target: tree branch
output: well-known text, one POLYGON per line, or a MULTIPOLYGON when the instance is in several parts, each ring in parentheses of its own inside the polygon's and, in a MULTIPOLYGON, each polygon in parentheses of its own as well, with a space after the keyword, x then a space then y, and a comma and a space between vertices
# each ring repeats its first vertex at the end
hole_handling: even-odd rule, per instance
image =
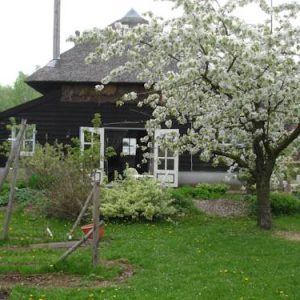
POLYGON ((233 66, 238 57, 236 56, 235 55, 232 61, 227 70, 227 73, 229 73, 233 66))
POLYGON ((249 169, 249 165, 243 160, 242 160, 240 156, 234 155, 230 153, 225 152, 220 150, 215 150, 211 152, 213 153, 213 154, 226 157, 235 161, 240 167, 249 169))
MULTIPOLYGON (((167 53, 168 56, 173 59, 177 61, 178 62, 180 62, 180 59, 170 53, 167 53)), ((154 48, 152 44, 151 46, 151 44, 147 42, 142 40, 141 42, 140 40, 140 43, 148 46, 151 48, 154 48)))
POLYGON ((276 149, 273 150, 273 155, 276 157, 286 148, 300 135, 300 122, 297 127, 293 130, 291 134, 281 141, 276 149))

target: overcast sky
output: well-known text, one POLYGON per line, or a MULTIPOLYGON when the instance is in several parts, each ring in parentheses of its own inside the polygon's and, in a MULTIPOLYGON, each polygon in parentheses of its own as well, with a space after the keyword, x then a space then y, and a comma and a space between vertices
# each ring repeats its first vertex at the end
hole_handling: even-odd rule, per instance
MULTIPOLYGON (((0 36, 1 40, 0 51, 0 85, 12 84, 17 77, 18 71, 22 71, 27 74, 31 74, 37 66, 43 66, 51 60, 52 56, 53 16, 53 6, 54 0, 0 0, 0 36)), ((103 27, 121 18, 133 7, 139 13, 143 13, 151 10, 157 15, 167 18, 177 14, 172 11, 170 2, 160 2, 149 0, 61 0, 62 5, 61 10, 61 53, 72 47, 72 43, 67 43, 65 40, 77 30, 82 31, 96 27, 103 27)), ((253 6, 240 13, 250 22, 255 21, 262 17, 253 6)), ((284 0, 274 0, 275 4, 284 0)))

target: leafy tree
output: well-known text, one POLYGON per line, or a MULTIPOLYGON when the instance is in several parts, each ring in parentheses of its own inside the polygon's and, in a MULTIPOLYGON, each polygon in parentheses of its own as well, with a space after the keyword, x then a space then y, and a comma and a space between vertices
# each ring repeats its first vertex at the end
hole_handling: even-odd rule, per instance
MULTIPOLYGON (((147 97, 138 105, 150 105, 154 110, 152 119, 148 121, 149 136, 153 135, 153 129, 163 125, 169 127, 187 124, 189 128, 180 138, 178 147, 182 151, 188 150, 196 153, 201 150, 201 158, 207 160, 211 158, 217 163, 224 161, 233 168, 238 168, 243 174, 247 174, 248 180, 255 183, 258 202, 258 224, 261 228, 268 229, 272 226, 270 203, 270 179, 279 159, 287 147, 291 147, 300 134, 300 82, 299 78, 300 64, 300 30, 295 21, 299 15, 300 5, 296 3, 284 4, 272 7, 264 0, 230 0, 222 6, 215 0, 173 0, 176 7, 180 7, 183 12, 182 16, 172 20, 164 21, 149 14, 150 23, 131 28, 118 24, 102 30, 94 30, 83 35, 79 42, 98 41, 98 46, 93 54, 88 57, 86 61, 93 61, 96 57, 105 60, 126 54, 129 62, 112 71, 97 88, 101 90, 105 84, 121 74, 134 72, 140 80, 145 81, 145 88, 149 90, 147 97), (257 24, 248 24, 235 13, 237 9, 255 2, 266 15, 266 19, 257 24)), ((123 96, 123 101, 133 100, 138 97, 134 91, 123 96)))
POLYGON ((18 76, 13 86, 1 86, 0 84, 0 111, 2 111, 12 107, 23 103, 31 100, 41 95, 26 84, 25 81, 27 77, 23 72, 19 72, 18 76))

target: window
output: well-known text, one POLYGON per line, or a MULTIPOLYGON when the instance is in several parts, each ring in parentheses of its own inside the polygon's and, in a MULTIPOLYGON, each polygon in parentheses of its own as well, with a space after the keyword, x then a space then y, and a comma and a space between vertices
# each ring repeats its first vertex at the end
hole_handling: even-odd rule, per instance
POLYGON ((122 151, 123 155, 136 155, 136 153, 137 143, 136 138, 123 138, 123 146, 122 151))
MULTIPOLYGON (((26 127, 23 143, 20 154, 22 156, 32 156, 34 153, 35 149, 36 129, 36 125, 33 124, 29 125, 29 123, 26 127)), ((16 140, 19 129, 17 126, 13 126, 11 132, 11 136, 9 139, 10 142, 11 140, 12 146, 16 140)))
POLYGON ((158 165, 158 169, 161 170, 174 170, 175 168, 175 163, 174 163, 176 156, 172 151, 166 149, 166 150, 158 146, 158 161, 159 159, 158 165))
POLYGON ((99 156, 100 170, 104 170, 104 129, 102 128, 86 127, 80 127, 80 143, 81 151, 85 151, 86 150, 95 147, 93 146, 99 147, 99 156))
MULTIPOLYGON (((81 150, 83 151, 92 148, 97 144, 99 147, 100 145, 101 140, 100 137, 100 132, 95 129, 96 128, 90 127, 82 127, 81 130, 81 150)), ((100 149, 99 150, 100 152, 100 149)))

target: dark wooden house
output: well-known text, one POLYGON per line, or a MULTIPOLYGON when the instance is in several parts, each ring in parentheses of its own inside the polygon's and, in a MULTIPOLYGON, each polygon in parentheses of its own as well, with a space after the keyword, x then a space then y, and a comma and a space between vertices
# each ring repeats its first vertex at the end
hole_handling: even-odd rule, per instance
MULTIPOLYGON (((80 137, 82 151, 93 143, 91 136, 96 133, 91 123, 95 113, 100 113, 102 118, 102 126, 99 132, 102 142, 99 150, 102 155, 107 147, 113 147, 118 155, 101 162, 100 168, 105 170, 111 180, 115 170, 122 172, 127 164, 131 167, 136 168, 139 173, 149 173, 172 186, 189 183, 194 184, 201 182, 224 182, 226 172, 224 168, 214 168, 209 164, 201 162, 198 155, 192 155, 188 153, 179 156, 167 151, 160 151, 158 144, 154 148, 154 160, 143 163, 143 151, 136 145, 140 144, 140 138, 146 135, 145 123, 151 116, 151 110, 144 107, 139 109, 134 103, 127 103, 122 106, 116 106, 116 101, 125 91, 143 91, 143 82, 138 81, 134 76, 124 76, 111 83, 100 93, 95 92, 95 85, 113 69, 123 63, 122 58, 112 60, 106 63, 99 63, 85 64, 85 57, 94 50, 93 45, 85 44, 78 44, 68 51, 60 55, 58 51, 59 47, 55 47, 53 60, 47 65, 37 71, 28 78, 27 83, 43 95, 39 98, 0 113, 0 131, 1 143, 9 138, 14 139, 16 132, 8 132, 6 126, 10 117, 14 117, 18 120, 25 118, 32 129, 25 139, 22 155, 31 155, 34 151, 35 143, 70 143, 72 138, 80 137)), ((120 22, 132 25, 148 22, 139 16, 135 11, 131 10, 120 22)))

